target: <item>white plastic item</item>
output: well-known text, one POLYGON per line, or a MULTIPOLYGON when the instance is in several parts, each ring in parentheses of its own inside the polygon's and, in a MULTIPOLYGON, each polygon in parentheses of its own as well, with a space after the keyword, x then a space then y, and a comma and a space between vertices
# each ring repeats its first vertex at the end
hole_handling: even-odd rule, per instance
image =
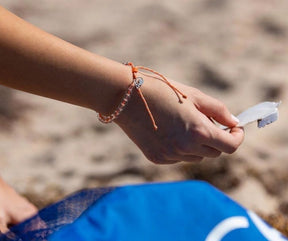
MULTIPOLYGON (((280 102, 263 102, 249 108, 237 116, 239 122, 237 126, 242 127, 243 127, 248 124, 253 122, 256 121, 258 122, 258 128, 261 128, 276 121, 277 120, 279 115, 278 110, 278 106, 282 103, 280 102)), ((221 129, 228 129, 228 127, 224 126, 220 126, 221 129)))

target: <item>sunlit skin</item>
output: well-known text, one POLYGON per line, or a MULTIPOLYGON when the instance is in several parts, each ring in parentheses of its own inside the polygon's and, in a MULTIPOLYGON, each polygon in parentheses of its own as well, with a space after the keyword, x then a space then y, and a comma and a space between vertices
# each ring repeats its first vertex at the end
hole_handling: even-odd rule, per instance
MULTIPOLYGON (((0 6, 0 84, 20 90, 66 102, 91 109, 106 115, 112 113, 121 101, 122 96, 132 80, 131 67, 87 51, 43 31, 19 18, 0 6)), ((160 164, 168 164, 183 161, 191 162, 201 160, 206 157, 218 157, 222 152, 231 153, 235 151, 243 141, 244 133, 242 129, 235 127, 237 123, 232 117, 226 106, 221 102, 203 93, 197 89, 174 81, 170 82, 187 96, 181 104, 171 88, 160 80, 138 73, 145 80, 141 88, 152 112, 158 127, 156 132, 153 127, 142 101, 137 92, 133 92, 132 96, 126 108, 115 121, 140 149, 150 161, 160 164), (211 118, 223 125, 231 127, 231 132, 224 131, 215 126, 211 118)))
POLYGON ((8 231, 8 226, 16 224, 32 216, 37 213, 37 208, 32 204, 25 198, 16 193, 14 189, 6 183, 0 178, 0 231, 3 233, 7 231, 8 231))

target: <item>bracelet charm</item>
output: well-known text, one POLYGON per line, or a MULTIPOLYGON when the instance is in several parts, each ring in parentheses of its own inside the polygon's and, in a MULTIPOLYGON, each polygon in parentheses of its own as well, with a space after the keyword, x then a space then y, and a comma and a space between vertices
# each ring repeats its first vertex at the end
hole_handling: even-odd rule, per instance
POLYGON ((98 118, 101 122, 106 123, 110 123, 117 118, 127 105, 133 91, 135 87, 142 100, 144 104, 148 114, 152 122, 154 129, 155 130, 159 129, 158 128, 156 124, 147 102, 140 88, 143 85, 144 81, 142 77, 137 77, 136 74, 138 72, 144 75, 152 77, 156 79, 159 79, 163 81, 174 91, 178 98, 180 103, 182 103, 182 101, 180 97, 180 95, 185 99, 188 97, 185 95, 168 81, 168 79, 163 75, 149 68, 142 66, 135 66, 130 62, 129 62, 124 65, 128 65, 131 66, 132 73, 133 79, 132 83, 129 86, 123 97, 121 102, 113 113, 109 115, 103 115, 99 113, 98 114, 98 118), (143 72, 142 72, 138 70, 143 70, 148 71, 152 73, 157 76, 157 77, 149 75, 143 72))

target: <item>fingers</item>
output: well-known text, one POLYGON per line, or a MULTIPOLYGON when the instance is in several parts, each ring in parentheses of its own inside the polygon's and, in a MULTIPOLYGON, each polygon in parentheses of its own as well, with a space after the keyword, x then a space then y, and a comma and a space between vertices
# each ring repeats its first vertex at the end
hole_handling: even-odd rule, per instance
POLYGON ((7 223, 3 221, 0 221, 0 234, 3 233, 5 233, 9 230, 7 226, 7 223))
POLYGON ((197 95, 195 104, 199 111, 201 112, 208 117, 211 117, 221 124, 230 127, 236 126, 238 122, 235 119, 224 104, 218 100, 201 92, 197 95))
POLYGON ((8 228, 8 224, 10 220, 6 212, 2 207, 0 210, 0 233, 5 233, 9 230, 8 228))
POLYGON ((184 161, 187 162, 198 162, 202 160, 203 160, 204 156, 200 156, 193 154, 189 154, 177 152, 176 153, 176 150, 174 154, 170 153, 168 155, 168 151, 165 155, 165 153, 162 153, 160 156, 159 153, 156 155, 150 154, 149 160, 156 164, 173 164, 184 161))
MULTIPOLYGON (((210 136, 202 143, 221 152, 229 153, 230 154, 236 151, 236 150, 243 141, 244 137, 244 129, 235 127, 231 129, 230 133, 222 130, 213 124, 209 123, 207 127, 210 131, 211 136, 210 136)), ((221 124, 227 126, 232 127, 237 125, 237 121, 235 119, 228 110, 226 106, 221 102, 201 92, 196 96, 196 106, 198 110, 208 117, 211 117, 221 124)))
POLYGON ((199 150, 199 154, 204 157, 215 158, 220 156, 221 155, 221 151, 217 150, 214 148, 204 145, 203 144, 199 150))
POLYGON ((181 159, 178 156, 187 156, 188 159, 190 155, 191 156, 203 157, 215 158, 221 155, 221 151, 215 149, 204 144, 205 145, 201 145, 201 144, 196 146, 195 143, 191 143, 191 145, 186 145, 181 148, 177 147, 178 155, 177 158, 173 158, 179 160, 181 159))
POLYGON ((11 221, 10 223, 13 224, 17 224, 33 216, 37 213, 37 208, 32 204, 25 199, 23 198, 18 206, 11 210, 11 212, 9 213, 11 221))
POLYGON ((169 160, 169 165, 171 162, 175 163, 180 161, 189 162, 197 162, 201 161, 206 157, 215 158, 221 155, 221 152, 215 149, 205 145, 200 146, 196 147, 192 144, 191 146, 185 147, 185 151, 184 149, 180 150, 177 147, 177 151, 173 152, 176 153, 171 155, 167 155, 166 160, 169 160))
POLYGON ((170 160, 174 162, 172 163, 182 162, 180 161, 189 162, 199 162, 203 160, 204 158, 203 156, 189 155, 180 155, 176 156, 173 156, 173 160, 170 160))
POLYGON ((219 151, 231 154, 237 150, 237 149, 243 141, 244 139, 244 132, 243 128, 235 127, 231 129, 230 133, 226 131, 224 131, 219 128, 215 126, 214 131, 213 133, 214 137, 209 139, 207 144, 211 147, 215 148, 219 151))
POLYGON ((149 159, 153 162, 159 164, 171 164, 183 161, 186 162, 197 162, 202 161, 205 157, 211 158, 215 158, 220 156, 222 152, 228 153, 230 154, 236 151, 236 150, 242 142, 244 137, 244 132, 242 128, 235 127, 231 129, 230 133, 220 129, 213 124, 209 122, 209 130, 211 128, 210 137, 207 136, 199 139, 198 141, 192 140, 198 137, 192 136, 190 144, 186 145, 189 143, 189 140, 183 141, 175 147, 169 148, 169 150, 162 150, 161 155, 159 153, 153 157, 153 154, 149 159), (202 144, 199 142, 202 141, 202 144))
POLYGON ((173 155, 172 159, 173 163, 178 161, 193 162, 197 162, 201 161, 206 157, 211 158, 215 158, 220 156, 222 152, 231 154, 236 151, 236 150, 242 142, 244 138, 244 132, 242 128, 235 127, 231 129, 231 132, 229 133, 215 127, 216 133, 216 138, 211 138, 209 141, 208 139, 206 144, 199 146, 195 148, 192 144, 191 147, 186 147, 185 151, 180 151, 178 155, 173 155), (191 152, 191 154, 188 153, 191 152))

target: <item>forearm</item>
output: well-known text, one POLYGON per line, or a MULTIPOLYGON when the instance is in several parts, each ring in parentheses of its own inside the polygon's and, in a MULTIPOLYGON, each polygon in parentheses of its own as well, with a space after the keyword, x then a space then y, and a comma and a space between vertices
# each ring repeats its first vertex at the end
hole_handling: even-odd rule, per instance
POLYGON ((6 10, 0 7, 0 84, 17 89, 81 106, 105 113, 110 113, 119 102, 123 93, 132 80, 130 68, 119 63, 91 53, 75 46, 41 30, 17 17, 6 10))
MULTIPOLYGON (((32 93, 90 108, 107 115, 113 112, 121 100, 122 96, 132 80, 131 68, 121 64, 93 54, 44 32, 22 20, 0 7, 0 84, 32 93)), ((143 78, 145 82, 139 91, 139 96, 135 91, 128 105, 118 118, 116 122, 143 152, 150 160, 156 163, 174 163, 180 161, 193 161, 200 160, 204 157, 217 157, 223 152, 231 153, 236 150, 243 140, 243 131, 238 128, 232 128, 230 133, 220 129, 212 122, 211 118, 223 125, 231 127, 238 125, 224 104, 196 89, 173 81, 175 87, 186 94, 188 98, 180 103, 174 91, 164 81, 160 81, 153 77, 148 77, 144 73, 143 78), (149 119, 148 113, 145 109, 141 97, 142 90, 158 127, 156 132, 149 119)))

